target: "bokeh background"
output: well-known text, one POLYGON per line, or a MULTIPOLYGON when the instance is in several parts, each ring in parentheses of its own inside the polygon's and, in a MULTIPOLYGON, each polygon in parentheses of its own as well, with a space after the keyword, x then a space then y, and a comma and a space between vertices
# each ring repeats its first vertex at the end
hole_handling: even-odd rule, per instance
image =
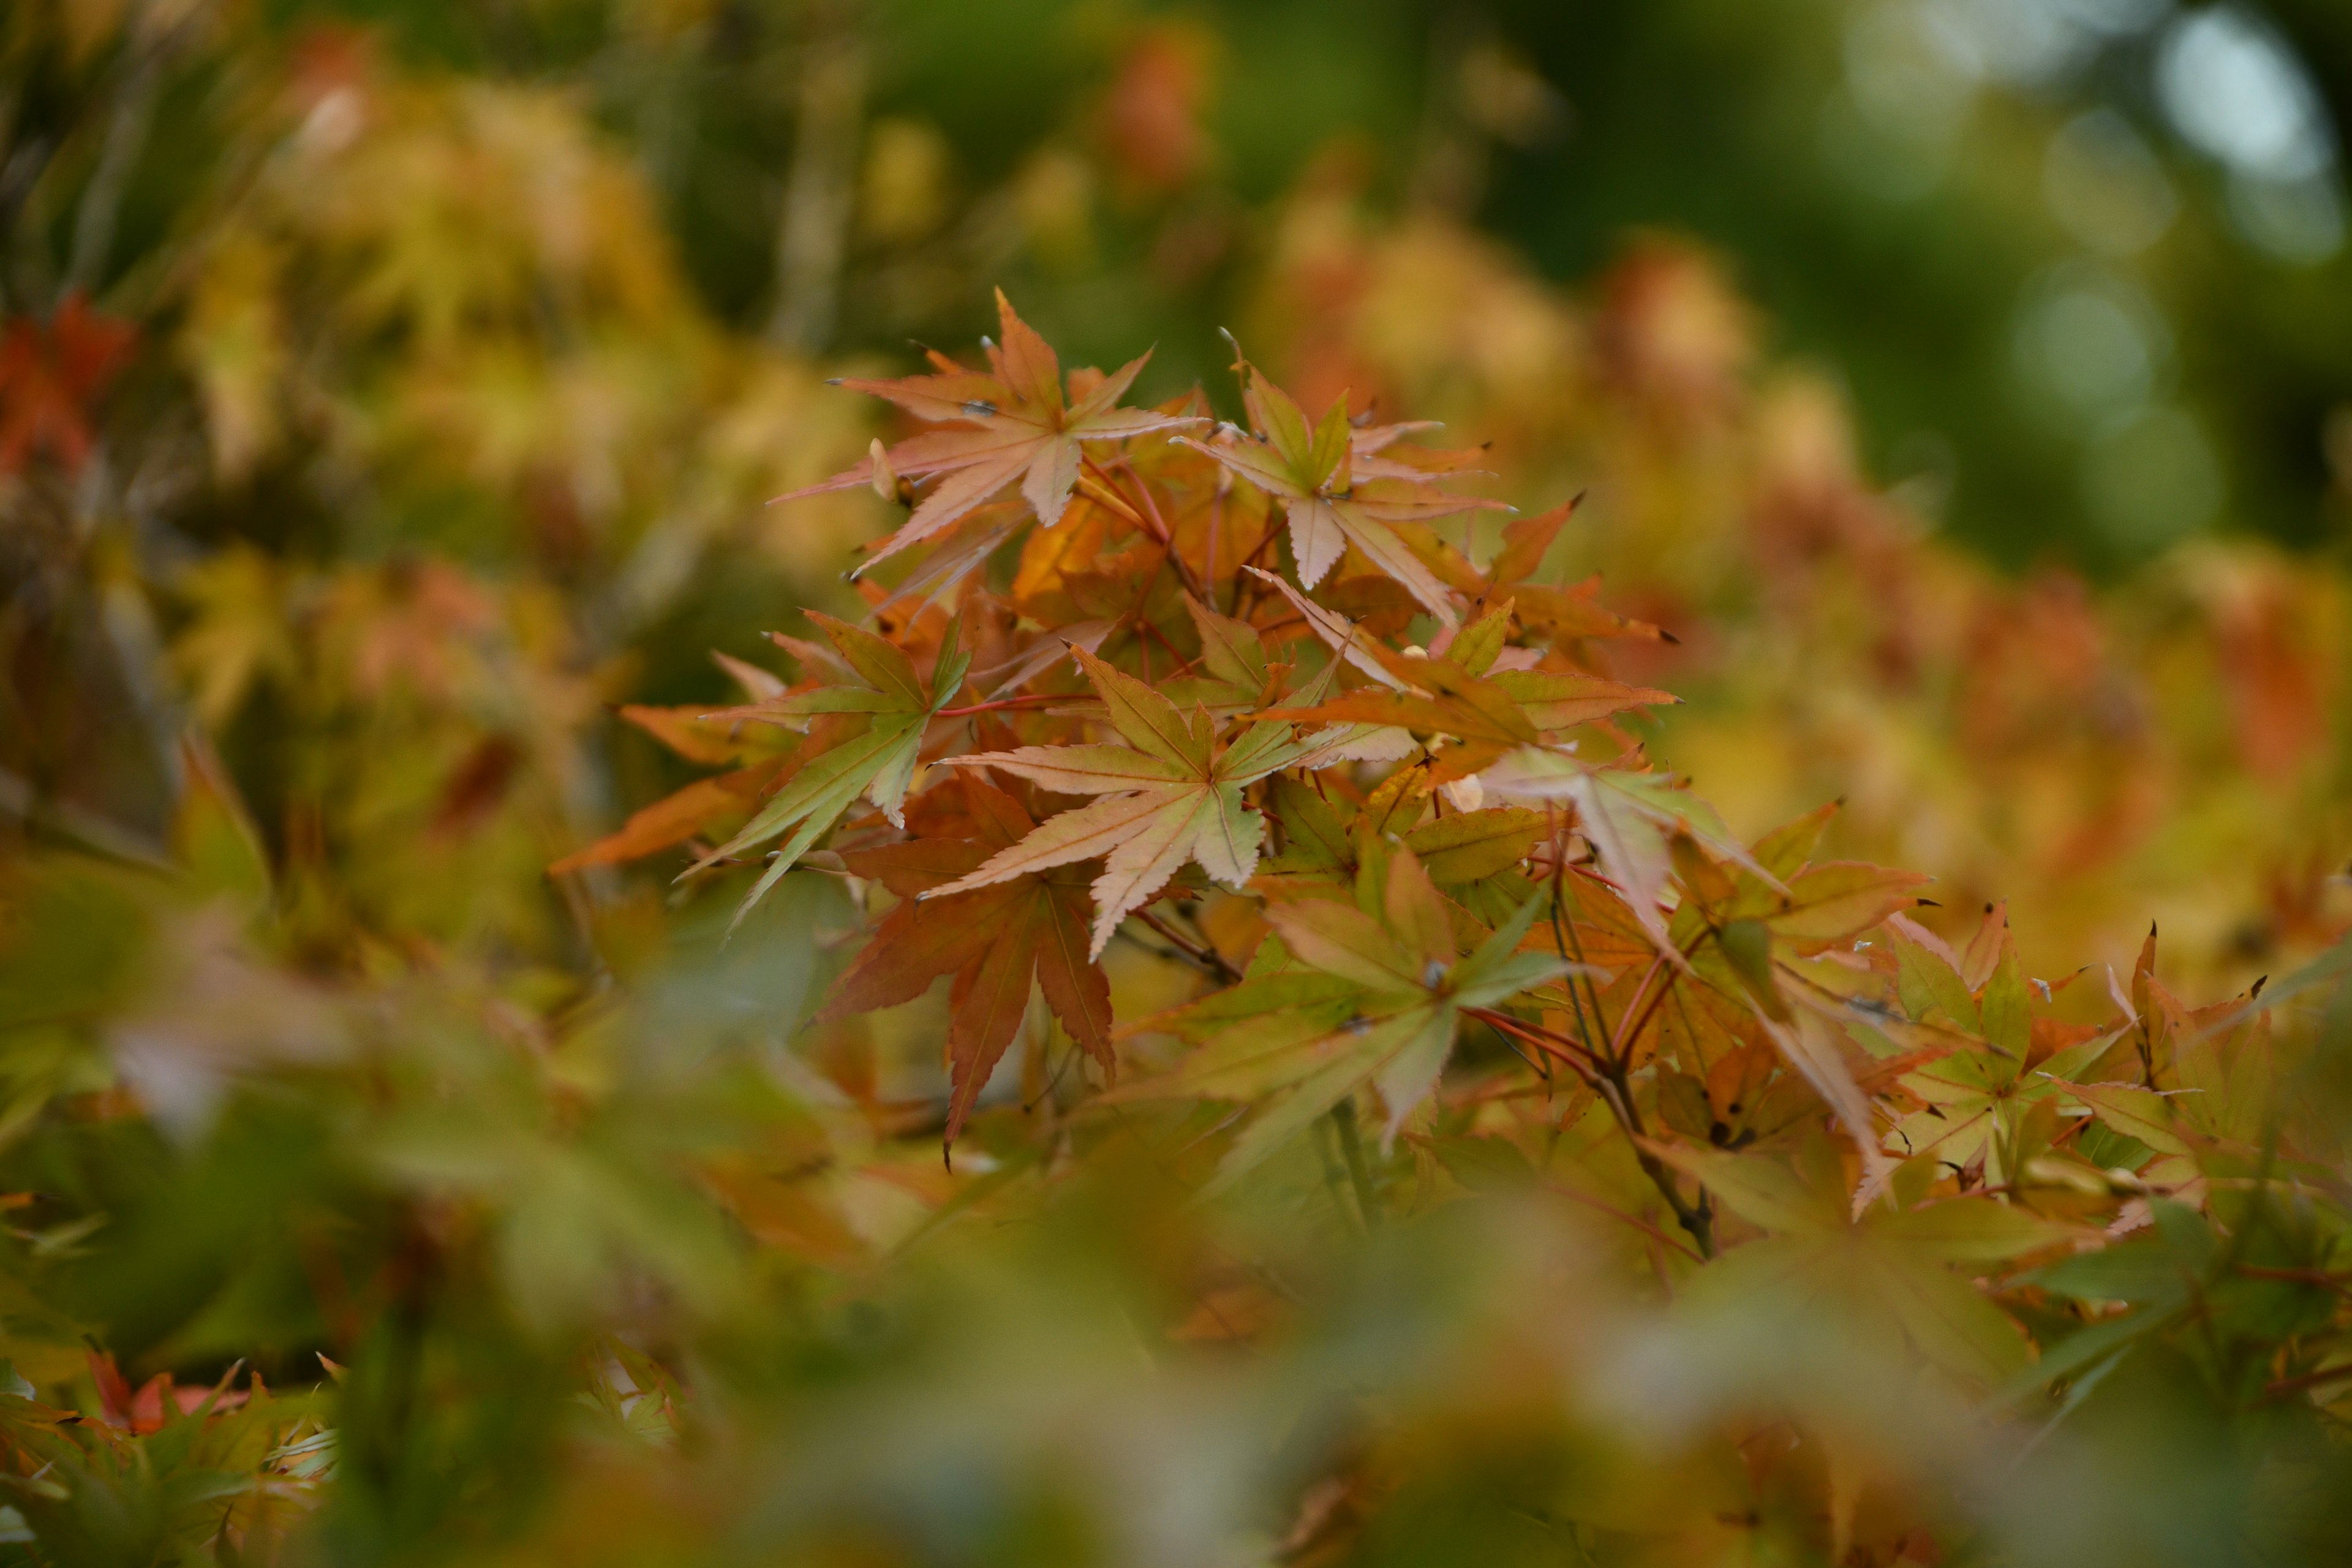
MULTIPOLYGON (((80 1544, 35 1556, 0 1505, 0 1562, 167 1562, 156 1540, 263 1541, 270 1508, 301 1515, 341 1435, 341 1499, 308 1547, 316 1561, 1207 1562, 1245 1525, 1259 1560, 1316 1561, 1373 1492, 1393 1500, 1373 1561, 1577 1561, 1599 1538, 1549 1523, 1529 1496, 1685 1531, 1645 1561, 1731 1561, 1760 1518, 1806 1515, 1820 1461, 1756 1410, 1789 1399, 1864 1452, 1995 1500, 1974 1523, 2028 1562, 2213 1563, 2246 1541, 2257 1477, 2334 1448, 2238 1420, 2160 1365, 2020 1473, 1941 1386, 1872 1361, 1840 1323, 1653 1322, 1628 1293, 1649 1262, 1552 1211, 1478 1210, 1360 1250, 1274 1203, 1213 1227, 1142 1179, 1105 1178, 1045 1220, 992 1208, 986 1127, 962 1178, 875 1109, 937 1100, 940 997, 815 1041, 793 1032, 854 933, 838 889, 796 875, 733 947, 656 871, 550 879, 544 868, 693 774, 611 710, 721 700, 802 605, 856 611, 843 572, 891 517, 865 491, 764 505, 856 459, 887 423, 826 377, 912 370, 916 342, 968 353, 1004 290, 1074 364, 1156 351, 1142 396, 1202 385, 1234 413, 1223 328, 1312 406, 1340 393, 1492 447, 1490 492, 1531 511, 1587 495, 1551 565, 1677 636, 1616 671, 1685 696, 1646 738, 1750 836, 1841 796, 1833 851, 1931 872, 1948 932, 2004 900, 2030 974, 2130 964, 2156 921, 2165 983, 2203 1000, 2309 959, 2351 926, 2352 11, 2335 0, 1654 0, 1640 5, 1351 0, 14 0, 0 14, 0 1194, 10 1205, 0 1330, 25 1391, 135 1415, 87 1370, 92 1334, 133 1370, 208 1382, 243 1356, 285 1389, 271 1426, 91 1484, 80 1544), (195 1473, 247 1478, 215 1536, 187 1525, 195 1473), (1148 1363, 1130 1325, 1202 1349, 1148 1363), (1219 1359, 1271 1323, 1263 1361, 1219 1359), (1747 1471, 1706 1445, 1732 1421, 1747 1471)), ((1122 1015, 1181 994, 1174 967, 1119 951, 1122 1015)), ((1897 1531, 1871 1563, 1933 1561, 1897 1531)))
POLYGON ((1681 651, 1635 673, 1688 694, 1663 749, 1750 832, 1844 794, 1848 847, 1936 872, 1963 906, 2006 896, 2048 966, 2117 958, 2148 917, 2177 931, 2183 958, 2240 980, 2344 917, 2343 542, 2352 495, 2352 278, 2340 134, 2352 50, 2338 7, 2044 0, 1591 6, 1262 4, 286 4, 36 3, 6 22, 6 243, 9 721, 0 740, 16 802, 156 834, 189 716, 225 747, 270 835, 311 816, 339 855, 398 844, 376 896, 398 927, 410 826, 509 871, 435 931, 544 924, 551 897, 522 870, 663 782, 655 755, 599 722, 600 702, 701 700, 723 689, 708 660, 807 603, 844 601, 836 575, 880 511, 856 500, 773 513, 759 503, 862 449, 871 415, 819 389, 828 372, 904 367, 910 340, 968 345, 1000 284, 1080 363, 1159 345, 1145 393, 1226 386, 1222 327, 1307 392, 1411 409, 1495 447, 1497 493, 1536 506, 1590 490, 1571 562, 1682 636, 1681 651), (397 767, 311 745, 334 721, 407 727, 397 767))

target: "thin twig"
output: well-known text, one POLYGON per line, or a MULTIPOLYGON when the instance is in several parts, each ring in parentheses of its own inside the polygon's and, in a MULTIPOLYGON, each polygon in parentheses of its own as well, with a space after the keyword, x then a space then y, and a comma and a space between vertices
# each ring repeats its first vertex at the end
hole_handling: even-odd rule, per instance
MULTIPOLYGON (((1585 1058, 1593 1065, 1587 1078, 1632 1143, 1636 1161, 1674 1213, 1678 1223, 1691 1237, 1702 1258, 1712 1258, 1717 1251, 1712 1228, 1713 1210, 1703 1184, 1696 1205, 1683 1196, 1671 1172, 1643 1145, 1647 1133, 1631 1089, 1625 1057, 1612 1051, 1604 1055, 1594 1048, 1591 1024, 1584 1021, 1580 1005, 1578 1010, 1580 1027, 1587 1035, 1580 1046, 1585 1058)), ((1555 851, 1554 904, 1556 943, 1564 931, 1558 914, 1564 857, 1555 851)), ((1580 965, 1582 962, 1580 939, 1573 938, 1573 921, 1567 921, 1564 931, 1576 950, 1580 965)), ((1600 1009, 1596 994, 1591 997, 1596 1021, 1600 1009)), ((1638 1037, 1639 1025, 1628 1033, 1628 1039, 1638 1037)), ((1575 977, 1570 976, 1570 996, 1573 1004, 1575 977)))
POLYGON ((1131 917, 1171 944, 1181 955, 1198 966, 1230 983, 1239 982, 1244 975, 1212 947, 1194 942, 1145 910, 1131 911, 1131 917))
POLYGON ((1175 545, 1173 539, 1145 486, 1144 504, 1150 515, 1131 505, 1110 475, 1091 458, 1082 458, 1083 467, 1077 483, 1089 496, 1135 523, 1162 545, 1166 560, 1196 599, 1203 599, 1204 589, 1175 545))
POLYGON ((2352 1363, 2345 1363, 2295 1377, 2272 1382, 2264 1390, 2264 1400, 2271 1400, 2303 1392, 2335 1382, 2352 1377, 2352 1363))
POLYGON ((1675 1239, 1649 1222, 1607 1203, 1556 1183, 1545 1182, 1542 1189, 1608 1215, 1635 1227, 1660 1243, 1675 1250, 1696 1262, 1704 1262, 1705 1258, 1688 1245, 1675 1239))
POLYGON ((1017 710, 1045 706, 1053 703, 1087 700, 1083 694, 1063 693, 1059 694, 1027 695, 988 700, 966 706, 943 709, 933 716, 939 718, 956 718, 985 712, 1017 710))
POLYGON ((1469 1005, 1462 1009, 1465 1016, 1475 1017, 1513 1038, 1524 1041, 1570 1065, 1590 1087, 1600 1088, 1599 1067, 1580 1044, 1538 1026, 1530 1025, 1493 1009, 1469 1005))
POLYGON ((2277 1268, 2242 1263, 2237 1266, 2238 1272, 2253 1278, 2317 1285, 2352 1294, 2352 1271, 2304 1268, 2277 1268))

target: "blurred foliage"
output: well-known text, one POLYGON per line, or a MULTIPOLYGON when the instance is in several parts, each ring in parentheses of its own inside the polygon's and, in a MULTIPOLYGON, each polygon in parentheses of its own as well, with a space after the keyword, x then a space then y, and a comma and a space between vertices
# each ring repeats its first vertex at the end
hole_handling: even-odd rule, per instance
MULTIPOLYGON (((2337 1562, 2344 1556, 2346 887, 2346 365, 2339 153, 2343 24, 2329 6, 2284 5, 2193 47, 2198 13, 2125 4, 1454 8, 992 5, 26 0, 0 25, 0 1562, 2337 1562), (1840 795, 1822 853, 1923 868, 1939 902, 1875 936, 1826 1046, 1773 1014, 1809 953, 1717 935, 1716 1015, 1606 1038, 1598 1087, 1559 1064, 1582 1016, 1516 1001, 1478 1021, 1393 1144, 1335 1113, 1205 1200, 1232 1108, 1142 1093, 1214 1016, 1119 1038, 1118 1100, 1048 1006, 1016 1005, 1000 1072, 964 1058, 969 1125, 941 1168, 964 979, 857 1016, 836 984, 890 902, 847 870, 896 838, 860 811, 722 939, 748 872, 546 868, 668 799, 749 809, 697 777, 807 760, 791 731, 738 754, 690 716, 793 696, 756 658, 803 606, 867 616, 840 574, 900 512, 860 487, 763 510, 902 431, 823 381, 902 372, 908 334, 961 352, 1002 281, 1076 365, 1160 348, 1131 400, 1250 422, 1213 328, 1227 324, 1307 409, 1441 417, 1531 513, 1588 489, 1527 596, 1606 571, 1609 605, 1680 641, 1512 629, 1522 652, 1688 700, 1590 734, 1585 752, 1695 775, 1726 827, 1682 851, 1660 921, 1707 904, 1741 847, 1840 795), (2263 142, 2190 107, 2198 61, 2244 81, 2247 36, 2299 67, 2311 114, 2263 142), (1871 1137, 1830 1113, 1846 1079, 1873 1100, 1871 1137)), ((1241 900, 1185 881, 1103 952, 1120 1025, 1192 1001, 1259 936, 1241 900)), ((1400 642, 1437 647, 1432 618, 1322 594, 1400 642)), ((1495 513, 1440 540, 1485 571, 1510 556, 1495 513)), ((1013 638, 1087 619, 1030 584, 1013 638)), ((1153 569, 1148 538, 1095 531, 1110 575, 1153 569)), ((934 659, 940 612, 875 622, 934 659)), ((1524 869, 1572 860, 1591 832, 1525 846, 1524 869)), ((1012 684, 1082 702, 1068 662, 1012 684)), ((1391 1084, 1353 1092, 1366 1120, 1412 1107, 1391 1084)), ((1163 601, 1157 634, 1194 647, 1199 626, 1163 601)))

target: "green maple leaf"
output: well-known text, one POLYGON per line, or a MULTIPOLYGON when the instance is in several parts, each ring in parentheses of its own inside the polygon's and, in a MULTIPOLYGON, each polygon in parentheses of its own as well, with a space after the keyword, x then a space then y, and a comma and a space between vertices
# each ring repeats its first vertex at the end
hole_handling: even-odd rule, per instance
POLYGON ((1198 1042, 1202 1047, 1167 1076, 1121 1090, 1121 1099, 1206 1098, 1259 1104, 1258 1113, 1226 1154, 1214 1185, 1226 1186, 1343 1100, 1368 1084, 1377 1088, 1388 1111, 1389 1138, 1433 1089, 1452 1048, 1462 1010, 1497 1004, 1558 976, 1568 967, 1551 955, 1517 951, 1542 901, 1530 898, 1469 956, 1460 957, 1446 906, 1416 857, 1402 847, 1363 868, 1354 902, 1316 899, 1273 906, 1265 911, 1293 962, 1140 1026, 1198 1042))
POLYGON ((2005 1161, 2022 1116, 2046 1101, 2066 1113, 2065 1095, 2083 1102, 2118 1130, 2132 1135, 2147 1129, 2130 1117, 2140 1096, 2161 1116, 2164 1103, 2142 1090, 2096 1086, 2079 1088, 2068 1081, 2095 1064, 2116 1038, 2113 1030, 2057 1051, 2028 1071, 2026 1066, 2032 1038, 2024 977, 2007 941, 1990 976, 1975 994, 1943 957, 1897 927, 1890 937, 1900 965, 1900 994, 1914 1020, 1969 1037, 1970 1043, 1901 1078, 1898 1084, 1922 1106, 1898 1121, 1886 1135, 1885 1149, 1903 1159, 1927 1155, 1957 1170, 1983 1158, 1985 1181, 1997 1184, 2014 1178, 2005 1161))
MULTIPOLYGON (((2025 1366, 2027 1342, 2005 1314, 1952 1271, 1952 1265, 1984 1267, 2053 1247, 2074 1235, 2066 1226, 1988 1197, 1962 1197, 1918 1205, 1873 1203, 1853 1215, 1842 1165, 1828 1140, 1815 1140, 1794 1169, 1761 1156, 1652 1144, 1654 1155, 1701 1182, 1722 1205, 1770 1235, 1731 1249, 1693 1279, 1685 1295, 1697 1310, 1722 1310, 1754 1321, 1843 1321, 1865 1333, 1874 1329, 1897 1331, 1926 1357, 1952 1373, 1997 1385, 2025 1366)), ((1933 1171, 1924 1161, 1908 1166, 1895 1185, 1898 1198, 1933 1171)))
POLYGON ((927 726, 958 689, 971 657, 959 647, 961 622, 950 623, 931 683, 926 684, 905 652, 880 637, 813 610, 807 613, 832 643, 853 679, 725 711, 727 718, 774 721, 833 716, 840 720, 826 749, 803 763, 737 834, 698 864, 698 868, 740 855, 784 833, 789 835, 736 911, 730 931, 862 794, 897 826, 927 726))

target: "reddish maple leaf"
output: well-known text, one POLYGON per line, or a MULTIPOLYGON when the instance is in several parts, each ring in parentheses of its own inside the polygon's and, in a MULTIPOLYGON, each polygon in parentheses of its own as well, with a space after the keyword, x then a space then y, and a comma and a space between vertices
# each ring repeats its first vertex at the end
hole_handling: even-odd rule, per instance
POLYGON ((242 1406, 248 1398, 247 1391, 232 1391, 228 1385, 243 1364, 233 1365, 216 1386, 179 1388, 169 1372, 157 1373, 133 1392, 110 1352, 86 1352, 87 1363, 100 1396, 100 1420, 107 1425, 142 1436, 160 1431, 171 1419, 205 1412, 218 1414, 242 1406))
POLYGON ((127 354, 138 333, 131 323, 91 310, 79 291, 67 297, 45 328, 29 316, 14 317, 0 338, 0 473, 20 472, 35 452, 47 451, 72 472, 86 464, 94 442, 88 420, 92 407, 127 354))
POLYGON ((954 973, 948 1048, 952 1091, 944 1140, 950 1145, 1025 1014, 1033 976, 1070 1035, 1111 1074, 1115 1069, 1108 980, 1087 955, 1087 877, 1066 867, 1034 872, 963 893, 929 899, 922 897, 962 878, 1032 833, 1036 822, 1013 796, 968 775, 960 778, 973 837, 922 838, 842 854, 852 872, 879 881, 902 900, 880 923, 873 938, 839 981, 819 1019, 826 1020, 912 1000, 941 974, 954 973))

